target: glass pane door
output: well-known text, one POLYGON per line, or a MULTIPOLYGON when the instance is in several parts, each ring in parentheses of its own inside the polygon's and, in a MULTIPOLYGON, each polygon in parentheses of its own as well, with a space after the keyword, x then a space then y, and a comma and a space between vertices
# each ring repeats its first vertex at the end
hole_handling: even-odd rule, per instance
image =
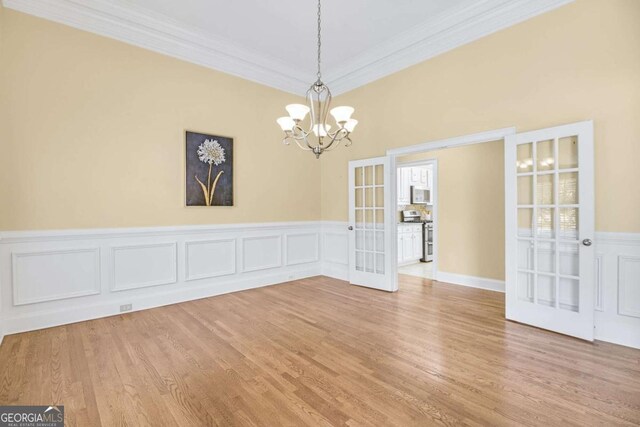
POLYGON ((386 231, 385 210, 389 195, 387 174, 386 158, 377 158, 350 162, 350 215, 352 227, 350 239, 353 243, 349 248, 352 253, 353 263, 350 267, 350 281, 355 284, 386 290, 389 266, 388 253, 390 253, 389 236, 386 231))
POLYGON ((510 254, 507 247, 507 305, 508 318, 586 338, 593 337, 593 306, 588 303, 592 301, 593 277, 589 269, 593 269, 593 249, 580 240, 582 235, 593 236, 593 158, 592 135, 585 124, 575 124, 517 135, 511 142, 515 146, 507 148, 506 179, 508 192, 513 191, 510 198, 507 194, 507 215, 514 215, 514 221, 507 220, 507 240, 514 243, 515 254, 510 254), (586 325, 575 325, 582 320, 586 325), (581 317, 572 319, 571 314, 581 317), (509 229, 509 223, 516 226, 509 229))
POLYGON ((369 165, 355 167, 355 238, 356 262, 355 267, 357 271, 384 274, 385 270, 384 225, 384 165, 369 165))

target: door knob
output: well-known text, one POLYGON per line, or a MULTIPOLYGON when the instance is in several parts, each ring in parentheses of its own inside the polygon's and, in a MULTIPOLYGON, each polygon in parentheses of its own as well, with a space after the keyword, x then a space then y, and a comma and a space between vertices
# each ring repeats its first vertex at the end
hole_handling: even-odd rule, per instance
POLYGON ((582 242, 584 246, 591 246, 592 244, 592 240, 590 239, 584 239, 582 242))
POLYGON ((348 226, 348 230, 351 231, 353 230, 353 226, 348 226))

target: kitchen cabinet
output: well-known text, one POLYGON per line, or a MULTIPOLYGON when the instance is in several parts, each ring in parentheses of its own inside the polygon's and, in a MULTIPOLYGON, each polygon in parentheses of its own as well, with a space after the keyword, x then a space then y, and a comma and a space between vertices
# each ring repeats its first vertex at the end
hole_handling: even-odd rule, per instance
POLYGON ((422 224, 399 224, 398 229, 398 239, 397 250, 398 264, 407 264, 417 262, 423 257, 423 246, 422 242, 423 238, 422 231, 422 224))
POLYGON ((405 205, 410 204, 410 183, 411 173, 410 168, 399 168, 397 176, 397 187, 398 205, 405 205))
POLYGON ((422 241, 423 237, 422 232, 422 226, 418 231, 412 232, 412 246, 413 244, 412 253, 412 259, 421 259, 423 256, 423 248, 422 241))
POLYGON ((412 167, 414 168, 410 168, 411 172, 411 182, 414 186, 417 182, 419 184, 420 182, 421 172, 420 168, 416 167, 412 167))
POLYGON ((398 198, 397 203, 400 205, 405 205, 410 204, 411 200, 410 195, 410 187, 413 186, 421 187, 431 189, 432 185, 432 168, 423 166, 419 167, 407 167, 398 169, 397 178, 397 196, 398 198))

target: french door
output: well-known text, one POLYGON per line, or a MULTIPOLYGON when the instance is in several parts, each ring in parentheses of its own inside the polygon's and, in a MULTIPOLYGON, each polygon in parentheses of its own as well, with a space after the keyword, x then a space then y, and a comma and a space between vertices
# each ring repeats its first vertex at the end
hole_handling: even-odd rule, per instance
POLYGON ((392 207, 390 186, 391 178, 390 160, 386 157, 375 158, 349 162, 349 278, 351 284, 358 285, 388 291, 394 291, 395 282, 391 273, 393 252, 391 242, 391 229, 395 223, 395 219, 385 215, 385 209, 392 207))
POLYGON ((592 341, 594 334, 594 268, 595 256, 592 241, 594 233, 594 176, 593 125, 591 121, 517 134, 506 138, 505 153, 506 289, 506 318, 512 320, 592 341))

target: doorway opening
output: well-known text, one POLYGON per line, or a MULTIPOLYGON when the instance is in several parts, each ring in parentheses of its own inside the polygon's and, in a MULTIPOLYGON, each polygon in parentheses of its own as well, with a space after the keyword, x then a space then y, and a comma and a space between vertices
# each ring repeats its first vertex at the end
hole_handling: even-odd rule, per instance
MULTIPOLYGON (((400 283, 399 275, 417 276, 425 279, 425 284, 438 281, 494 290, 504 291, 504 143, 507 136, 515 133, 515 129, 507 128, 390 150, 387 152, 395 173, 390 186, 393 192, 392 198, 398 207, 398 224, 392 232, 397 256, 394 272, 396 284, 400 283), (431 262, 421 263, 415 262, 415 252, 413 262, 407 262, 405 251, 410 245, 405 240, 412 235, 406 227, 401 210, 418 211, 420 221, 431 221, 431 236, 426 235, 423 251, 429 249, 429 239, 432 253, 431 262), (411 168, 432 167, 432 174, 427 181, 429 204, 425 204, 421 210, 411 203, 411 183, 415 184, 416 175, 411 168), (412 175, 407 184, 407 170, 412 175)), ((419 259, 425 259, 424 252, 419 259)), ((405 212, 410 215, 415 212, 405 212)))
POLYGON ((401 161, 396 164, 396 181, 397 195, 396 204, 397 230, 397 261, 399 274, 408 275, 430 280, 435 280, 437 273, 436 231, 437 223, 437 184, 438 164, 437 159, 426 159, 415 161, 401 161))

